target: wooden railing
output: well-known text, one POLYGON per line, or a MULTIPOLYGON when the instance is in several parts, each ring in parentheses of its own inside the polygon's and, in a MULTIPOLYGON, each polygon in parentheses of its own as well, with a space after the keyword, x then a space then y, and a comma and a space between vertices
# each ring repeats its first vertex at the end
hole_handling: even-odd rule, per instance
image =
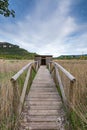
POLYGON ((86 130, 87 126, 87 114, 86 116, 87 108, 86 97, 87 97, 86 95, 87 91, 86 91, 87 89, 85 89, 85 92, 83 96, 81 98, 81 95, 79 95, 82 100, 83 97, 83 102, 79 100, 78 95, 78 91, 80 91, 79 89, 78 82, 74 76, 72 75, 59 64, 55 62, 50 62, 49 64, 49 68, 50 72, 52 75, 54 79, 58 89, 59 86, 60 90, 59 88, 60 93, 62 96, 63 101, 66 108, 66 110, 70 110, 68 112, 68 114, 72 114, 72 110, 75 114, 75 121, 80 123, 79 124, 79 125, 75 126, 76 127, 80 130, 81 130, 80 125, 83 127, 86 128, 83 130, 86 130), (76 120, 80 119, 79 120, 79 121, 76 120), (67 109, 68 108, 70 109, 67 109))
POLYGON ((49 68, 50 72, 53 76, 54 79, 56 83, 60 88, 62 98, 65 105, 67 108, 67 106, 72 107, 73 104, 74 106, 74 99, 73 101, 74 97, 73 99, 74 95, 74 91, 73 93, 74 89, 75 81, 76 81, 75 77, 72 75, 60 65, 58 63, 54 62, 50 62, 49 64, 49 68), (65 77, 67 78, 68 82, 68 83, 67 85, 67 81, 64 79, 65 77), (64 76, 64 78, 62 77, 64 76), (65 80, 65 82, 63 81, 65 80))
POLYGON ((13 113, 15 113, 15 115, 19 116, 21 112, 23 105, 26 94, 27 86, 28 88, 29 79, 32 80, 30 79, 32 75, 32 70, 36 72, 37 72, 37 71, 39 67, 39 66, 38 62, 32 62, 30 63, 25 66, 11 78, 11 80, 13 87, 13 113), (24 75, 22 74, 26 72, 25 80, 24 77, 22 77, 24 78, 20 80, 23 80, 24 79, 24 82, 25 83, 21 83, 21 87, 18 83, 18 79, 22 76, 20 75, 24 75), (18 89, 22 88, 21 92, 19 92, 20 90, 18 89))

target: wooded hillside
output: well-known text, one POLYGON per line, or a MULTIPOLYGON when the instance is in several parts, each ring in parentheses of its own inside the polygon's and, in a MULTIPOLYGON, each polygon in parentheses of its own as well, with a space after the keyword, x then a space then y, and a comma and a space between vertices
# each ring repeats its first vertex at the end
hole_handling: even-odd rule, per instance
POLYGON ((27 51, 27 50, 24 49, 19 47, 19 46, 8 43, 1 43, 0 41, 0 58, 11 59, 33 59, 36 53, 32 53, 27 51))

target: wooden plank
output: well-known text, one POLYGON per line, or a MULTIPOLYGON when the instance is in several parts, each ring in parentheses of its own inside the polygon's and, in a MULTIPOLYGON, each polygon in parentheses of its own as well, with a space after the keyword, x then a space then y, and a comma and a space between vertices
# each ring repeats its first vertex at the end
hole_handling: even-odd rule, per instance
POLYGON ((47 129, 52 130, 53 130, 57 129, 58 130, 58 128, 57 122, 30 122, 29 125, 33 130, 35 129, 36 130, 36 129, 39 130, 45 130, 43 129, 49 130, 47 129))
POLYGON ((33 86, 29 89, 31 90, 32 89, 37 89, 42 88, 40 89, 44 88, 42 89, 49 88, 55 88, 55 86, 51 85, 52 86, 45 85, 47 86, 42 85, 44 86, 40 85, 36 85, 38 86, 33 86))
POLYGON ((23 116, 23 120, 21 122, 21 127, 24 129, 28 128, 34 130, 58 130, 58 125, 57 118, 61 116, 61 113, 63 116, 62 102, 60 97, 57 91, 57 89, 53 80, 49 72, 46 68, 45 66, 41 66, 40 69, 39 69, 35 79, 34 80, 29 93, 27 97, 24 105, 25 107, 23 116), (23 121, 25 120, 26 120, 24 124, 23 121))
POLYGON ((26 101, 61 101, 61 98, 58 98, 58 99, 54 97, 50 97, 52 98, 48 97, 44 99, 45 98, 39 98, 38 97, 34 98, 26 99, 26 101))
POLYGON ((57 105, 61 104, 61 100, 60 102, 58 101, 40 101, 42 102, 38 101, 29 101, 28 103, 31 105, 36 105, 34 106, 39 105, 43 105, 41 106, 46 105, 57 105))
POLYGON ((35 116, 39 115, 43 116, 41 115, 45 116, 43 115, 49 116, 53 116, 51 115, 56 116, 60 115, 58 114, 58 110, 31 110, 30 108, 29 113, 29 115, 34 115, 35 116))
POLYGON ((35 92, 30 91, 30 93, 28 94, 33 95, 31 94, 36 95, 34 94, 38 95, 36 94, 41 95, 48 95, 46 94, 51 95, 58 95, 58 92, 57 91, 53 92, 40 92, 40 94, 37 90, 36 92, 34 91, 35 92))
POLYGON ((58 94, 45 94, 47 93, 40 94, 36 93, 38 94, 32 94, 34 93, 30 94, 29 93, 28 98, 33 98, 31 97, 38 98, 36 97, 41 98, 45 98, 43 99, 50 97, 50 98, 53 97, 58 98, 59 97, 58 94))
POLYGON ((46 90, 47 91, 52 90, 56 91, 56 86, 55 88, 53 87, 54 88, 47 86, 49 87, 41 87, 43 88, 39 87, 40 88, 36 87, 33 87, 29 90, 33 91, 31 90, 35 91, 42 90, 46 90))
POLYGON ((45 98, 50 97, 48 98, 53 97, 54 97, 58 99, 59 95, 56 93, 52 93, 51 95, 51 92, 48 93, 44 92, 34 93, 36 92, 32 93, 29 94, 31 95, 28 95, 28 98, 37 97, 41 98, 40 97, 44 99, 45 98))
POLYGON ((50 129, 52 125, 56 125, 57 127, 57 122, 53 121, 54 122, 48 122, 44 121, 46 122, 31 122, 29 123, 30 127, 31 125, 35 126, 34 125, 38 126, 38 125, 43 126, 47 125, 45 126, 50 126, 50 129))
POLYGON ((54 89, 35 89, 37 90, 33 89, 33 91, 31 88, 31 92, 36 92, 34 93, 38 92, 42 92, 40 93, 45 92, 51 93, 49 92, 54 92, 54 89))
POLYGON ((34 81, 33 84, 34 85, 30 87, 37 86, 46 86, 44 85, 48 86, 52 86, 51 87, 56 85, 52 82, 53 83, 49 82, 51 83, 39 81, 38 82, 34 81))
POLYGON ((47 116, 31 116, 27 119, 30 121, 35 122, 44 122, 42 121, 47 122, 51 122, 59 120, 58 119, 57 120, 58 116, 49 116, 45 115, 47 116))
POLYGON ((51 106, 53 105, 39 105, 35 106, 37 105, 33 106, 35 105, 30 105, 30 107, 29 108, 33 110, 58 110, 62 107, 61 106, 55 105, 51 106))

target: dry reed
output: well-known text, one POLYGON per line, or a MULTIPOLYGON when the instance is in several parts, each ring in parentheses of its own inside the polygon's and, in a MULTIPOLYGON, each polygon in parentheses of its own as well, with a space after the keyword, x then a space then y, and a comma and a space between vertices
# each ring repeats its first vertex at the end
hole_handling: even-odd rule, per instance
MULTIPOLYGON (((79 116, 84 123, 85 121, 86 127, 87 129, 87 60, 56 60, 56 62, 63 66, 66 70, 68 70, 74 77, 75 75, 76 81, 76 83, 73 89, 73 108, 77 114, 78 116, 78 118, 79 116)), ((68 79, 67 81, 67 78, 61 73, 60 72, 61 77, 65 92, 68 102, 69 100, 69 91, 70 83, 68 79)), ((83 127, 85 127, 84 125, 83 127)), ((85 130, 85 128, 83 129, 85 130)))
POLYGON ((31 61, 25 60, 0 60, 0 130, 6 130, 11 128, 12 117, 13 107, 13 103, 12 105, 13 99, 13 88, 11 84, 10 80, 12 76, 13 75, 25 65, 31 61))

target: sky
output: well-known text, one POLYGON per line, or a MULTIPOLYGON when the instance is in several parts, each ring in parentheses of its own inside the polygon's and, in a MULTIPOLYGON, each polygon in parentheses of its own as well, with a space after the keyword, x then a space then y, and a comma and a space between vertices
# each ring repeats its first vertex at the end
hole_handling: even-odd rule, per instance
POLYGON ((15 10, 15 18, 12 18, 11 16, 7 18, 1 15, 0 16, 0 42, 7 42, 18 45, 22 48, 26 49, 30 52, 35 52, 38 54, 43 54, 52 55, 55 57, 62 55, 72 55, 83 54, 87 54, 87 0, 9 0, 9 8, 15 10))

